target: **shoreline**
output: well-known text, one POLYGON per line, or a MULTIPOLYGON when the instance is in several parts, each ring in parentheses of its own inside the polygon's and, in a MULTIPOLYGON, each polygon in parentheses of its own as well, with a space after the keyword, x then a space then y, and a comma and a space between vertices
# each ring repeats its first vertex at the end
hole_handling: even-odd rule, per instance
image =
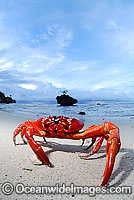
POLYGON ((112 101, 112 103, 103 102, 95 101, 90 101, 93 103, 89 104, 79 104, 74 106, 68 107, 70 106, 61 106, 57 104, 46 104, 41 102, 29 104, 15 103, 17 104, 1 104, 0 111, 23 117, 28 117, 28 119, 35 120, 39 118, 40 117, 45 116, 47 117, 51 115, 54 116, 59 116, 59 115, 73 118, 77 118, 81 120, 86 124, 86 123, 91 124, 100 124, 104 122, 105 121, 110 121, 116 124, 117 123, 123 123, 130 122, 134 123, 134 117, 133 106, 134 104, 129 102, 116 102, 112 101), (84 115, 80 115, 79 112, 83 112, 86 114, 84 115))
MULTIPOLYGON (((43 138, 35 137, 35 140, 39 142, 44 150, 47 154, 50 160, 54 164, 54 168, 50 168, 45 165, 33 164, 30 159, 34 154, 29 145, 23 145, 20 135, 17 136, 17 145, 15 147, 12 140, 13 132, 20 124, 25 122, 28 118, 1 111, 0 112, 0 123, 1 127, 0 132, 1 137, 0 144, 0 158, 1 162, 0 169, 1 173, 0 178, 0 188, 4 182, 9 182, 15 185, 19 183, 23 183, 24 185, 35 186, 39 185, 41 186, 45 185, 49 186, 53 186, 64 183, 67 185, 73 183, 78 186, 78 185, 89 186, 99 186, 104 170, 106 162, 105 149, 105 143, 103 143, 101 148, 98 153, 94 154, 90 159, 84 160, 79 158, 78 155, 86 153, 90 151, 90 150, 85 151, 83 147, 80 147, 81 141, 68 140, 62 139, 50 138, 46 138, 51 147, 49 147, 43 142, 43 138)), ((133 177, 134 179, 134 143, 133 145, 134 137, 134 123, 130 122, 131 123, 116 123, 120 130, 121 142, 121 148, 119 154, 116 156, 114 168, 108 184, 109 187, 114 186, 131 186, 134 188, 133 177)), ((132 194, 99 194, 91 198, 94 199, 98 199, 103 198, 112 200, 113 198, 122 199, 130 199, 134 198, 134 190, 132 194)), ((49 200, 50 199, 76 199, 89 199, 89 195, 67 194, 52 194, 47 196, 49 200)), ((19 195, 14 192, 7 199, 24 199, 32 197, 39 199, 46 197, 46 194, 28 194, 30 195, 23 194, 19 195)), ((7 196, 0 192, 0 200, 6 199, 7 196)), ((86 141, 84 147, 88 146, 90 142, 86 141)))

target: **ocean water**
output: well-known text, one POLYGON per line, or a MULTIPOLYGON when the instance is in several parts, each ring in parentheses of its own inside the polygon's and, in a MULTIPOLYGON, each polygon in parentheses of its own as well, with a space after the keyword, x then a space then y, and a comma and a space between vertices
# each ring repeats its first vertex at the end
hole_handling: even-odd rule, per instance
POLYGON ((3 111, 22 116, 24 116, 28 119, 35 120, 43 116, 60 116, 60 115, 73 118, 77 118, 83 121, 87 126, 93 124, 99 124, 104 122, 105 121, 110 121, 114 123, 119 122, 134 122, 134 102, 123 102, 103 101, 88 101, 85 103, 78 103, 77 105, 71 106, 61 106, 55 103, 48 103, 40 102, 28 103, 4 104, 0 104, 0 111, 3 111), (85 115, 83 115, 77 114, 80 112, 85 112, 85 115))

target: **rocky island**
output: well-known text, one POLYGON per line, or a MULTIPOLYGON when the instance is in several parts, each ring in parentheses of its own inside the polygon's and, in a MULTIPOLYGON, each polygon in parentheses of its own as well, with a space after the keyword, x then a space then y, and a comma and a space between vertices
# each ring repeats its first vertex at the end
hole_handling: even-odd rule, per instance
POLYGON ((71 106, 76 103, 77 103, 77 99, 75 99, 72 97, 66 94, 68 91, 63 91, 62 93, 64 94, 61 95, 56 97, 57 101, 57 103, 61 105, 62 106, 71 106))
POLYGON ((16 103, 16 100, 12 99, 11 94, 9 98, 7 95, 7 98, 3 92, 0 92, 0 103, 6 103, 7 104, 12 103, 16 103))

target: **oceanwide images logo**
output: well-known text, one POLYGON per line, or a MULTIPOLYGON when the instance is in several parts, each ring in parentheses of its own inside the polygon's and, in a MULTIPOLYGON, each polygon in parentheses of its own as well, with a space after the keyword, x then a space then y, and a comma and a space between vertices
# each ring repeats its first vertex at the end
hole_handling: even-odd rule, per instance
POLYGON ((3 183, 1 187, 1 190, 4 195, 10 195, 14 192, 20 195, 23 194, 83 194, 81 195, 85 194, 90 196, 94 196, 97 194, 131 194, 132 192, 132 187, 130 186, 124 186, 112 187, 106 188, 108 187, 94 186, 77 186, 72 183, 71 184, 67 186, 67 185, 63 183, 62 185, 57 183, 55 186, 32 186, 24 185, 23 183, 19 183, 15 185, 9 182, 5 182, 7 183, 3 183))

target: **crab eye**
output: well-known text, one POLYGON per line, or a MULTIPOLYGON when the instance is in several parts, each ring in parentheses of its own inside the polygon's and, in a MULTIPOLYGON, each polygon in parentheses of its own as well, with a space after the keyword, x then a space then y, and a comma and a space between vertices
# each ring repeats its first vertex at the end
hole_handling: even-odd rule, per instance
POLYGON ((59 120, 58 118, 53 121, 57 122, 59 121, 59 120))

